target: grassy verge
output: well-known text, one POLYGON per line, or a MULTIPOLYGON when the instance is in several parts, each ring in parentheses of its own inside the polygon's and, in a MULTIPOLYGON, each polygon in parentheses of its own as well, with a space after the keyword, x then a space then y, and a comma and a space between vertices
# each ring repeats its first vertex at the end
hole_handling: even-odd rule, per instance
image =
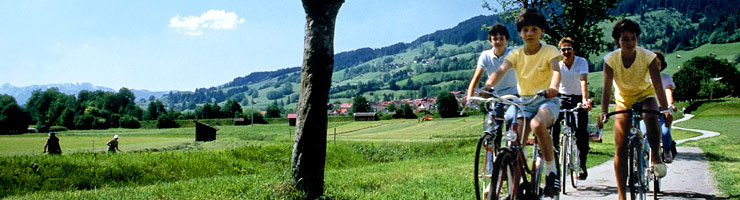
POLYGON ((698 146, 704 151, 709 161, 711 171, 718 184, 718 188, 723 194, 732 198, 740 198, 740 154, 736 153, 740 151, 740 132, 736 131, 740 129, 740 99, 736 98, 723 98, 725 99, 703 102, 696 102, 701 104, 693 114, 697 115, 693 119, 680 124, 683 127, 715 131, 722 135, 716 137, 698 141, 694 141, 686 143, 687 146, 698 146))

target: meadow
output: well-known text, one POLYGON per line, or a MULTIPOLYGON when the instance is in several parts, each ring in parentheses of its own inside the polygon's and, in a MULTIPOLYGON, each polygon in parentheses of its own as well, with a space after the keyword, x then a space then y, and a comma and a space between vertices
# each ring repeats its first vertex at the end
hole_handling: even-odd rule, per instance
MULTIPOLYGON (((160 129, 122 129, 58 132, 64 152, 62 156, 39 155, 47 136, 43 134, 30 134, 0 137, 0 197, 14 199, 154 199, 213 199, 236 198, 261 199, 292 199, 301 197, 301 191, 293 191, 288 182, 294 128, 282 123, 253 126, 219 126, 218 139, 212 142, 193 142, 194 128, 160 129), (120 134, 122 154, 104 154, 102 146, 114 134, 120 134), (100 146, 92 149, 91 140, 100 146)), ((432 121, 422 122, 415 120, 400 119, 368 122, 338 121, 329 122, 325 182, 326 196, 333 199, 458 199, 472 197, 472 168, 474 147, 482 127, 483 115, 473 115, 467 117, 447 119, 436 118, 432 121)), ((613 137, 611 133, 611 124, 607 124, 603 143, 591 142, 592 149, 587 166, 592 167, 613 157, 613 137)), ((679 139, 698 135, 689 132, 674 131, 674 138, 679 139)))

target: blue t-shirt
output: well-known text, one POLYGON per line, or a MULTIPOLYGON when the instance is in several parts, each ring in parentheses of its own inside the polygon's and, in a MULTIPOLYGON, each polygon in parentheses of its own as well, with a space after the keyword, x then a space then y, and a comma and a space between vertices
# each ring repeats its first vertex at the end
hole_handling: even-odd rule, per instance
MULTIPOLYGON (((494 49, 483 51, 480 56, 478 60, 477 67, 484 69, 489 77, 494 73, 500 69, 500 65, 503 64, 505 58, 511 50, 510 48, 506 48, 505 53, 501 56, 496 56, 494 53, 494 49)), ((516 76, 514 72, 508 71, 504 76, 500 82, 494 87, 495 91, 500 95, 518 94, 517 85, 517 81, 516 76)))

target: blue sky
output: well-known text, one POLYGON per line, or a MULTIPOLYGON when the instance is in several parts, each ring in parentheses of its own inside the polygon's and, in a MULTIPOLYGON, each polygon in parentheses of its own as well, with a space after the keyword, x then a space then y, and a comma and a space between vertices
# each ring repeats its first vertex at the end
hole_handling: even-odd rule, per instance
MULTIPOLYGON (((170 90, 192 90, 196 88, 217 86, 252 72, 273 70, 301 65, 302 59, 305 16, 301 2, 297 0, 199 1, 91 0, 24 0, 20 1, 4 1, 0 6, 0 84, 8 83, 15 86, 57 83, 86 82, 115 89, 122 87, 159 91, 170 90)), ((481 0, 347 0, 340 10, 337 20, 334 45, 336 53, 364 47, 378 48, 401 42, 410 42, 420 36, 453 26, 473 16, 493 14, 481 6, 481 0)))

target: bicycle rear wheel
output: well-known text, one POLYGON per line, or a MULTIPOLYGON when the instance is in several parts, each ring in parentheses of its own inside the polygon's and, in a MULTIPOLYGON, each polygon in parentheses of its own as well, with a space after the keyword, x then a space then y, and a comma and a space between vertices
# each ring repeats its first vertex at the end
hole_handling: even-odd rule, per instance
POLYGON ((495 184, 491 184, 490 191, 486 199, 508 199, 512 200, 519 199, 519 183, 521 179, 520 173, 518 173, 515 163, 516 161, 516 154, 503 148, 498 154, 493 165, 492 178, 495 184))
POLYGON ((476 199, 480 200, 484 198, 484 193, 487 191, 491 191, 492 180, 493 176, 491 175, 492 171, 495 153, 492 146, 490 141, 492 141, 491 136, 485 133, 479 140, 476 148, 474 170, 474 185, 476 193, 476 199))

